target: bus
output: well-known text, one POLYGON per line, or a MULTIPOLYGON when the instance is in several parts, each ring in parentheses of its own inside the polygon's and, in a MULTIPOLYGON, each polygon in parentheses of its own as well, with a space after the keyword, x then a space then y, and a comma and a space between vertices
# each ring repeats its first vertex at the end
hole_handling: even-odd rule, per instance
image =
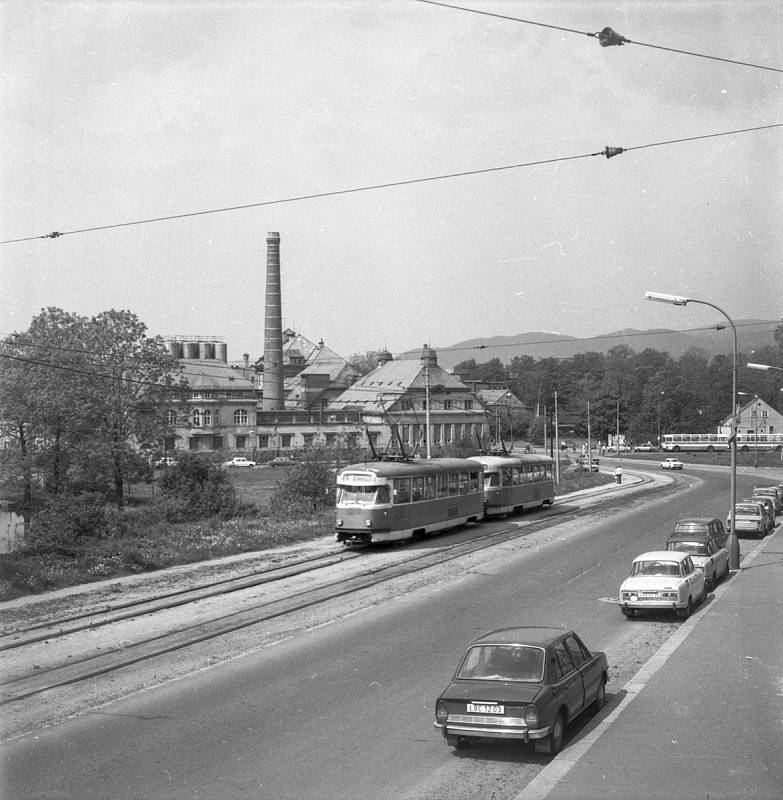
MULTIPOLYGON (((663 434, 661 441, 661 450, 668 452, 709 452, 728 451, 730 447, 728 434, 706 433, 699 434, 663 434)), ((737 434, 737 450, 744 453, 754 450, 765 451, 780 451, 783 446, 783 434, 755 434, 751 432, 737 434)))
POLYGON ((428 535, 480 521, 484 516, 483 467, 474 460, 457 458, 395 461, 377 461, 346 466, 338 474, 336 480, 336 504, 335 539, 345 545, 378 543, 422 538, 428 535))
POLYGON ((553 459, 544 455, 485 455, 470 457, 482 465, 484 476, 484 512, 486 516, 502 515, 535 507, 551 506, 554 501, 553 459))

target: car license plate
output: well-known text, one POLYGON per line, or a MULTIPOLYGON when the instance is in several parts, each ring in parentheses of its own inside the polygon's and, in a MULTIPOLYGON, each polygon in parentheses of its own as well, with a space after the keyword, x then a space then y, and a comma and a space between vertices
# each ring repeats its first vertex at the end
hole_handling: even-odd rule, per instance
POLYGON ((494 704, 467 703, 467 713, 490 714, 504 714, 504 705, 494 704))

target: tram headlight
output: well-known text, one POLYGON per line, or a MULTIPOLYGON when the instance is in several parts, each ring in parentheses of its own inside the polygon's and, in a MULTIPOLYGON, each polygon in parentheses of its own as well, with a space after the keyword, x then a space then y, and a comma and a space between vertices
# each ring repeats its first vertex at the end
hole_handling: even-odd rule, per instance
POLYGON ((371 519, 366 519, 365 522, 365 527, 369 528, 372 527, 372 523, 371 519))
POLYGON ((342 519, 340 518, 338 518, 336 522, 336 527, 342 527, 344 523, 342 519))

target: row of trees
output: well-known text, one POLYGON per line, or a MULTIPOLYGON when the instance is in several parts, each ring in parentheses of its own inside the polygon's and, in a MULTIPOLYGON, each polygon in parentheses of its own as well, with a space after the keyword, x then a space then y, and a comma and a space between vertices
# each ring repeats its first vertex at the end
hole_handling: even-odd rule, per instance
MULTIPOLYGON (((499 414, 501 432, 508 438, 512 425, 517 439, 526 436, 535 443, 542 439, 544 412, 551 414, 556 391, 559 413, 579 418, 574 430, 578 435, 587 436, 589 402, 591 435, 595 439, 604 439, 616 430, 619 409, 620 432, 634 442, 656 441, 659 432, 712 432, 731 412, 732 374, 732 355, 720 355, 710 358, 701 350, 693 349, 676 359, 667 353, 647 348, 638 354, 624 344, 610 349, 607 353, 589 352, 566 359, 517 357, 506 365, 497 358, 480 364, 471 359, 458 364, 454 371, 470 380, 499 383, 507 386, 533 412, 526 414, 499 414)), ((783 328, 782 324, 775 332, 775 344, 738 357, 738 390, 751 395, 756 394, 777 409, 783 411, 782 376, 780 371, 759 372, 745 367, 747 360, 783 368, 783 328)))
POLYGON ((143 443, 159 440, 163 431, 165 410, 183 386, 176 378, 178 368, 160 337, 147 337, 146 326, 130 311, 109 310, 91 318, 49 307, 36 316, 27 332, 6 337, 0 346, 0 428, 6 472, 21 479, 23 503, 29 506, 34 483, 42 483, 50 495, 98 490, 122 505, 125 484, 149 467, 140 454, 143 443))

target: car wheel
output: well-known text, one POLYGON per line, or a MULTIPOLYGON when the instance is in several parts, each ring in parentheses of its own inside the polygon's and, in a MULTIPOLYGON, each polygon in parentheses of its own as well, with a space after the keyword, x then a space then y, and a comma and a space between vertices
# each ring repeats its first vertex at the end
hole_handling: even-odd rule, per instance
POLYGON ((565 725, 563 711, 559 711, 552 726, 552 731, 549 736, 550 748, 550 753, 554 756, 558 754, 562 748, 565 725))
POLYGON ((705 582, 701 597, 700 596, 699 603, 700 605, 705 603, 707 599, 708 594, 706 581, 705 582))
POLYGON ((621 608, 621 611, 626 618, 631 619, 636 616, 636 610, 628 608, 621 608))
POLYGON ((692 610, 692 600, 689 595, 685 608, 681 609, 676 612, 679 617, 683 619, 687 619, 690 617, 692 610))
POLYGON ((715 587, 716 580, 714 574, 712 575, 714 576, 707 580, 705 580, 704 599, 706 599, 707 594, 713 592, 715 587))
POLYGON ((606 695, 605 682, 602 675, 596 697, 590 707, 593 712, 596 713, 603 707, 606 701, 606 695))

